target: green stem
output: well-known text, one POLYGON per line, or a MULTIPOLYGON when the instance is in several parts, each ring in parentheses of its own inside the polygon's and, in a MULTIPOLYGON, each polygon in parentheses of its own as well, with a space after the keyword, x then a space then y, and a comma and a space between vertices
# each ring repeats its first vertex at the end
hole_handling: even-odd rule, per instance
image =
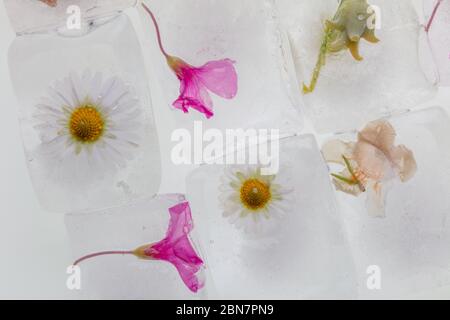
POLYGON ((326 56, 328 52, 328 46, 333 30, 327 23, 324 32, 324 36, 321 45, 319 54, 316 65, 313 72, 309 87, 305 85, 307 84, 303 84, 303 93, 306 94, 312 93, 315 89, 318 80, 321 72, 322 67, 326 64, 326 56))
MULTIPOLYGON (((303 85, 303 93, 306 94, 312 93, 315 89, 322 68, 326 63, 326 56, 329 51, 329 42, 333 32, 334 28, 330 24, 327 19, 325 26, 324 32, 324 36, 322 41, 319 54, 316 65, 314 69, 311 81, 309 86, 303 85)), ((344 0, 340 1, 336 12, 333 18, 333 21, 337 17, 342 6, 343 6, 344 0)))

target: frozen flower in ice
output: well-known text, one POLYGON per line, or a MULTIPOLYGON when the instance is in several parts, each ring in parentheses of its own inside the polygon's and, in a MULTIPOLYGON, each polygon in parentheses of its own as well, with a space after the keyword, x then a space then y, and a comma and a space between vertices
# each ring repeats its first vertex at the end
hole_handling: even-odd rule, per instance
POLYGON ((226 168, 220 187, 221 194, 220 199, 224 217, 227 218, 239 228, 249 231, 255 230, 261 224, 268 220, 282 216, 288 209, 290 201, 287 196, 292 190, 287 188, 278 182, 276 175, 262 175, 260 167, 253 167, 238 166, 226 168))
POLYGON ((371 43, 376 43, 379 41, 375 35, 375 28, 374 21, 368 21, 374 14, 366 0, 341 0, 336 13, 332 20, 326 20, 324 34, 317 63, 314 69, 312 78, 309 86, 303 84, 303 93, 307 94, 313 92, 317 83, 321 69, 325 65, 327 54, 340 52, 347 49, 349 50, 355 60, 359 61, 363 59, 359 53, 359 44, 361 38, 371 43))
POLYGON ((204 286, 203 282, 199 277, 199 273, 202 269, 204 265, 203 261, 197 254, 190 241, 189 235, 193 228, 193 224, 190 207, 188 202, 184 202, 169 209, 170 219, 168 230, 164 239, 155 243, 141 246, 132 251, 103 251, 87 255, 74 262, 74 266, 85 260, 103 255, 110 255, 114 254, 125 255, 133 255, 144 260, 159 260, 166 261, 174 265, 186 286, 193 292, 196 292, 204 286))
POLYGON ((41 0, 39 1, 43 2, 48 5, 52 7, 56 7, 57 5, 57 0, 41 0))
POLYGON ((396 132, 390 123, 384 120, 379 120, 370 123, 359 133, 357 142, 345 142, 338 140, 334 140, 325 144, 322 150, 323 155, 326 161, 330 163, 335 163, 344 166, 344 170, 338 174, 332 174, 333 178, 333 182, 337 190, 357 196, 367 191, 368 195, 368 203, 370 214, 377 216, 384 216, 384 198, 385 194, 384 185, 397 178, 402 182, 406 182, 414 176, 417 170, 417 165, 412 151, 407 148, 403 145, 395 145, 396 132))
POLYGON ((165 57, 169 66, 173 71, 181 82, 180 95, 173 103, 174 107, 181 110, 186 113, 192 108, 204 114, 208 119, 214 115, 213 110, 213 103, 210 96, 209 91, 225 99, 231 99, 235 97, 237 93, 237 74, 234 65, 234 61, 227 59, 209 62, 200 67, 195 67, 187 63, 180 58, 169 55, 163 47, 159 27, 153 14, 149 8, 142 2, 143 7, 150 16, 155 26, 160 50, 165 57))
POLYGON ((187 114, 189 106, 190 107, 204 114, 208 118, 213 117, 213 112, 212 108, 213 104, 208 92, 208 90, 226 99, 231 99, 237 94, 237 76, 233 66, 233 61, 227 59, 216 61, 211 61, 200 67, 195 67, 191 66, 179 58, 173 57, 168 57, 167 60, 169 65, 176 74, 181 83, 180 96, 173 104, 174 107, 181 110, 187 114))
POLYGON ((138 101, 122 80, 117 77, 112 77, 104 81, 101 73, 92 74, 87 71, 80 78, 76 73, 72 73, 61 81, 56 81, 48 90, 48 96, 43 98, 36 106, 37 110, 34 115, 36 122, 35 128, 39 131, 44 151, 62 162, 71 157, 80 157, 95 166, 113 168, 117 166, 125 166, 127 160, 131 160, 134 149, 138 146, 139 138, 137 132, 142 124, 138 120, 140 113, 138 101))

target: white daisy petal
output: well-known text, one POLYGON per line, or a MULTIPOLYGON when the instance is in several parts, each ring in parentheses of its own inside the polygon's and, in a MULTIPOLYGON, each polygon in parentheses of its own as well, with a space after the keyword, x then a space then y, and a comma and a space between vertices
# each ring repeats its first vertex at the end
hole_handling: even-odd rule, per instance
POLYGON ((88 89, 88 97, 93 103, 97 102, 100 98, 101 97, 102 83, 103 77, 102 73, 96 73, 93 77, 91 81, 90 85, 88 89))
POLYGON ((37 114, 34 116, 35 118, 36 119, 43 122, 44 123, 51 123, 56 121, 60 119, 61 118, 57 115, 53 113, 49 112, 50 113, 41 113, 37 114))
POLYGON ((126 90, 126 88, 121 82, 115 81, 112 86, 108 94, 105 95, 102 101, 102 105, 106 108, 104 109, 110 109, 119 104, 123 100, 129 100, 127 99, 126 99, 128 94, 129 94, 126 90))
POLYGON ((142 114, 142 110, 140 109, 129 109, 128 111, 124 112, 125 111, 114 113, 110 113, 110 115, 114 115, 116 120, 121 122, 124 121, 130 121, 137 118, 142 114))
POLYGON ((112 78, 107 79, 102 86, 98 96, 98 98, 95 102, 95 104, 100 105, 102 105, 105 98, 106 98, 110 95, 113 90, 116 80, 116 78, 114 77, 110 77, 112 78))
POLYGON ((140 123, 136 121, 120 122, 116 122, 115 120, 117 119, 115 119, 111 121, 111 126, 113 126, 116 131, 128 131, 128 129, 133 128, 139 127, 140 125, 140 123))
MULTIPOLYGON (((82 78, 82 83, 85 84, 90 82, 92 78, 92 74, 90 70, 91 69, 85 69, 82 75, 81 80, 82 78)), ((88 94, 88 92, 85 93, 88 94)))
POLYGON ((48 89, 48 93, 49 97, 52 101, 52 104, 58 106, 63 106, 72 107, 71 103, 63 96, 59 93, 58 93, 54 87, 49 87, 48 89))
POLYGON ((117 131, 113 129, 108 131, 110 134, 116 138, 114 139, 119 139, 123 141, 127 141, 129 143, 133 143, 137 144, 140 140, 140 138, 130 127, 130 131, 117 131))
POLYGON ((63 136, 56 136, 56 137, 48 141, 44 152, 51 154, 56 154, 63 148, 66 143, 67 137, 63 136))
POLYGON ((124 112, 126 112, 130 110, 141 110, 136 108, 138 104, 139 100, 135 98, 132 98, 128 99, 124 99, 119 103, 111 107, 111 108, 105 111, 109 114, 114 114, 124 112))
POLYGON ((87 92, 86 92, 81 79, 80 78, 76 73, 72 72, 70 75, 70 83, 72 86, 72 91, 74 98, 75 104, 79 105, 83 103, 87 96, 87 92))
POLYGON ((59 116, 63 116, 63 112, 52 106, 41 103, 42 104, 39 104, 35 107, 40 111, 46 113, 51 113, 59 116))

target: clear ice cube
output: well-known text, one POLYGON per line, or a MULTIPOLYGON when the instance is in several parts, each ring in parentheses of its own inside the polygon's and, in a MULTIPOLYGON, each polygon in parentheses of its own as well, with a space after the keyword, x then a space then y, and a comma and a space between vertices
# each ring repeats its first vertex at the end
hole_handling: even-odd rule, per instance
POLYGON ((356 284, 353 272, 353 264, 341 225, 327 171, 315 140, 312 136, 300 136, 283 139, 280 144, 280 153, 275 157, 279 159, 280 169, 275 179, 276 183, 286 189, 291 190, 278 205, 283 208, 284 213, 278 217, 271 216, 276 212, 270 211, 268 220, 262 220, 264 227, 252 228, 252 221, 248 230, 237 227, 239 223, 231 223, 222 214, 224 191, 219 189, 224 180, 225 172, 230 166, 215 164, 201 166, 187 178, 187 193, 204 247, 206 262, 213 278, 208 284, 214 298, 237 299, 289 299, 312 298, 352 298, 356 290, 356 284))
MULTIPOLYGON (((94 212, 66 214, 66 224, 74 260, 89 253, 105 250, 131 250, 139 246, 159 241, 164 238, 168 227, 169 217, 168 209, 184 201, 184 196, 174 194, 158 196, 154 198, 138 200, 126 205, 94 212)), ((207 298, 206 290, 202 289, 195 294, 186 287, 174 266, 167 262, 161 261, 141 260, 131 256, 112 255, 99 257, 82 262, 79 266, 81 274, 81 289, 78 293, 81 297, 91 299, 192 299, 207 298)), ((201 257, 201 249, 196 241, 196 227, 194 222, 194 228, 190 236, 197 251, 201 257)), ((207 282, 207 270, 202 273, 207 282)), ((74 262, 70 261, 68 265, 74 262)))
MULTIPOLYGON (((25 35, 16 38, 9 51, 9 61, 12 83, 21 106, 20 111, 20 121, 27 162, 34 187, 43 207, 51 211, 64 212, 91 210, 122 204, 136 198, 148 197, 157 193, 160 182, 160 156, 158 140, 154 122, 147 77, 142 67, 143 63, 140 45, 129 19, 123 14, 110 20, 94 23, 89 34, 78 37, 69 37, 56 33, 45 33, 25 35), (74 155, 70 161, 55 162, 52 156, 47 153, 39 132, 36 128, 36 107, 41 98, 48 95, 48 88, 54 81, 66 78, 72 72, 82 75, 86 69, 92 73, 101 72, 106 76, 116 76, 129 86, 132 95, 138 99, 140 113, 137 120, 142 125, 137 133, 139 144, 133 151, 133 158, 118 169, 113 171, 94 170, 88 165, 85 158, 74 155)), ((106 168, 109 159, 104 160, 106 168)))
MULTIPOLYGON (((419 36, 421 28, 412 0, 371 0, 367 1, 380 9, 380 29, 375 30, 376 36, 380 39, 379 43, 371 44, 362 39, 360 46, 360 53, 365 60, 356 62, 347 50, 327 57, 326 65, 322 69, 315 91, 304 96, 306 112, 312 119, 316 129, 321 132, 340 132, 364 125, 368 121, 396 111, 410 108, 432 96, 437 89, 425 78, 419 62, 419 36)), ((279 16, 288 32, 299 82, 309 84, 313 69, 316 64, 323 35, 325 20, 333 18, 339 3, 335 0, 310 1, 306 0, 276 0, 279 16)))
POLYGON ((281 29, 279 22, 274 16, 271 1, 233 0, 221 1, 187 0, 156 0, 145 2, 155 15, 161 31, 163 45, 168 53, 181 58, 191 65, 200 66, 211 60, 231 59, 236 62, 235 66, 238 76, 238 93, 234 99, 226 100, 212 94, 215 115, 207 121, 204 115, 192 109, 186 114, 171 105, 179 96, 180 84, 172 70, 168 66, 158 47, 154 27, 148 14, 141 10, 142 25, 147 33, 144 41, 149 49, 149 61, 155 82, 155 89, 161 92, 163 104, 159 107, 167 109, 163 115, 173 123, 174 128, 185 128, 191 131, 193 120, 203 121, 205 129, 212 128, 223 129, 244 128, 277 128, 292 132, 298 132, 302 127, 301 104, 287 38, 281 29))
MULTIPOLYGON (((446 112, 439 108, 429 108, 421 111, 403 114, 388 119, 397 132, 396 144, 403 144, 413 151, 418 167, 416 175, 406 183, 394 183, 387 192, 385 218, 377 218, 369 215, 365 207, 364 194, 358 198, 338 192, 338 201, 341 206, 346 229, 357 268, 359 287, 359 297, 365 299, 395 299, 412 298, 450 284, 450 253, 449 249, 450 237, 450 227, 449 223, 450 201, 448 194, 450 187, 450 140, 450 120, 446 112), (381 290, 371 290, 366 284, 372 274, 369 266, 377 266, 381 272, 381 290)), ((355 134, 344 134, 337 138, 348 141, 356 139, 355 134)))

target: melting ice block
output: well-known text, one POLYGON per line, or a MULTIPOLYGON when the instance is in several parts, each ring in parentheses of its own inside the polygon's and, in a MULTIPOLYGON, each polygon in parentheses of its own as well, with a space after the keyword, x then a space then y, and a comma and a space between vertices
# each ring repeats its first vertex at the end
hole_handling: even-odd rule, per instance
MULTIPOLYGON (((364 60, 357 62, 347 50, 327 55, 326 63, 322 68, 315 90, 311 93, 304 95, 307 113, 312 117, 316 129, 322 132, 333 132, 350 130, 378 117, 395 111, 410 108, 433 95, 436 88, 428 82, 419 64, 419 34, 422 29, 412 2, 408 0, 369 0, 378 19, 376 27, 375 34, 380 41, 376 43, 370 43, 364 40, 360 40, 359 51, 364 60)), ((309 85, 318 57, 324 33, 325 21, 333 19, 339 4, 336 0, 313 1, 277 0, 278 13, 288 31, 300 87, 304 83, 309 85)), ((363 12, 359 15, 363 17, 367 14, 363 12)))
POLYGON ((149 59, 152 69, 153 76, 161 94, 166 117, 173 120, 174 127, 192 130, 193 120, 203 121, 205 129, 212 128, 220 129, 247 128, 277 128, 289 132, 298 132, 302 127, 301 104, 292 61, 287 39, 274 15, 271 1, 233 0, 221 1, 187 0, 174 0, 169 2, 162 0, 144 2, 154 13, 159 24, 164 48, 171 55, 181 58, 191 65, 199 67, 212 60, 230 59, 234 61, 238 79, 238 93, 233 99, 227 100, 211 94, 214 116, 207 121, 204 115, 193 109, 189 109, 189 113, 185 114, 180 110, 173 108, 172 103, 179 97, 180 83, 174 73, 168 66, 158 47, 155 30, 149 15, 143 9, 141 16, 146 32, 146 43, 150 53, 149 59))
POLYGON ((9 61, 12 81, 20 103, 20 120, 27 161, 33 184, 43 207, 52 211, 68 212, 97 209, 121 204, 134 199, 153 195, 158 191, 160 180, 160 160, 158 140, 154 122, 146 75, 142 68, 143 60, 136 34, 128 18, 124 14, 105 21, 93 20, 89 32, 84 36, 70 37, 54 32, 25 35, 17 37, 9 51, 9 61), (101 143, 84 142, 81 149, 74 148, 74 139, 65 139, 75 135, 79 139, 100 137, 101 143), (72 110, 90 105, 103 110, 100 116, 88 108, 75 114, 72 110), (101 74, 102 78, 93 76, 101 74))
POLYGON ((208 283, 218 294, 213 298, 240 299, 289 299, 312 298, 352 298, 356 288, 352 261, 340 222, 326 168, 314 139, 311 135, 283 139, 280 143, 280 153, 274 159, 279 159, 280 169, 274 179, 255 174, 255 165, 227 165, 213 164, 202 166, 191 174, 187 179, 187 197, 191 204, 204 246, 206 261, 212 275, 212 280, 208 283), (263 204, 269 193, 271 198, 268 211, 247 212, 246 208, 263 204), (266 188, 270 185, 270 194, 266 188))
MULTIPOLYGON (((66 224, 73 250, 74 261, 84 255, 103 250, 132 250, 142 245, 157 242, 164 238, 168 229, 169 219, 168 209, 184 201, 184 196, 178 195, 163 195, 150 199, 138 200, 131 204, 94 212, 70 214, 66 215, 66 224)), ((81 279, 81 294, 83 298, 96 299, 189 299, 206 298, 206 290, 202 289, 195 294, 186 287, 174 266, 164 261, 142 260, 130 255, 112 255, 97 257, 80 263, 81 279)), ((200 249, 196 240, 196 221, 190 235, 191 240, 197 253, 202 256, 200 249)), ((201 279, 207 281, 206 270, 200 272, 201 279)))
MULTIPOLYGON (((450 188, 450 120, 445 111, 439 108, 433 108, 397 116, 388 119, 397 132, 396 143, 404 145, 414 153, 418 168, 417 172, 411 180, 405 183, 395 182, 387 191, 385 218, 370 217, 365 207, 364 195, 357 198, 339 192, 338 199, 341 206, 346 208, 343 212, 347 232, 357 266, 359 282, 359 297, 372 299, 412 298, 450 284, 450 228, 449 224, 450 202, 448 195, 450 188), (369 290, 366 284, 368 280, 373 285, 381 284, 381 290, 369 290), (381 282, 376 282, 381 271, 381 282)), ((343 140, 354 140, 356 136, 350 134, 338 136, 343 140)))
POLYGON ((450 1, 446 0, 424 0, 424 6, 426 21, 430 21, 434 11, 434 16, 428 32, 428 37, 434 59, 438 70, 439 78, 439 84, 446 86, 450 86, 450 37, 449 33, 450 23, 450 1))

